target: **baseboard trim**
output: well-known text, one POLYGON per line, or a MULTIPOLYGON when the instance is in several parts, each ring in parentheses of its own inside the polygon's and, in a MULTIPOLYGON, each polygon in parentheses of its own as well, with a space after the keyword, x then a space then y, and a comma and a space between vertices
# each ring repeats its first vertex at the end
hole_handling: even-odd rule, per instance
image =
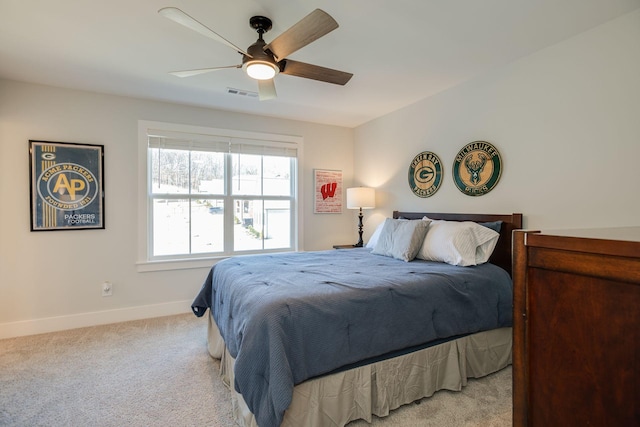
POLYGON ((31 335, 113 323, 179 314, 191 312, 190 308, 192 301, 187 300, 167 303, 132 307, 102 311, 28 320, 0 324, 0 339, 31 335))

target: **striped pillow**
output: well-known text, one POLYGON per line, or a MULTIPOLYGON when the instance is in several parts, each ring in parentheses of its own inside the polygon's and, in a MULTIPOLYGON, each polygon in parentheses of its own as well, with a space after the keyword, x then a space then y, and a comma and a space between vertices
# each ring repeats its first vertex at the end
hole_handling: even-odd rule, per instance
POLYGON ((425 260, 443 262, 453 265, 462 266, 468 266, 480 264, 487 262, 493 251, 500 235, 495 231, 471 221, 459 222, 455 221, 433 220, 430 225, 423 243, 416 257, 425 260))
POLYGON ((388 256, 408 262, 414 259, 422 244, 429 224, 428 220, 411 221, 386 218, 379 237, 371 253, 379 255, 388 256))

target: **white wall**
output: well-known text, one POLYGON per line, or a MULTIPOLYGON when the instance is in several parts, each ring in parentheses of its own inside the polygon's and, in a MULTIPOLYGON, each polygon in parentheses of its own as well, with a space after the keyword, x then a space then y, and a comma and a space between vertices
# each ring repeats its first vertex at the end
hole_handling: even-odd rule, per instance
POLYGON ((330 249, 332 245, 357 240, 354 211, 346 211, 341 215, 313 214, 313 168, 343 170, 345 187, 351 185, 353 162, 353 130, 344 128, 219 111, 0 80, 0 199, 3 205, 0 209, 0 338, 187 311, 207 273, 207 269, 149 272, 137 272, 137 213, 139 196, 137 188, 138 119, 248 131, 301 136, 304 140, 304 157, 302 167, 304 202, 304 250, 330 249), (106 229, 45 232, 30 232, 28 139, 99 144, 105 145, 105 163, 106 229), (113 297, 101 297, 100 283, 111 280, 114 286, 113 297))
POLYGON ((379 209, 367 213, 367 236, 393 209, 441 212, 525 213, 525 226, 532 228, 570 228, 633 225, 640 225, 640 196, 638 192, 640 153, 640 11, 636 11, 442 93, 356 128, 355 176, 365 184, 377 187, 379 209), (493 143, 501 153, 504 164, 502 177, 492 192, 480 197, 465 196, 455 186, 452 176, 453 159, 462 146, 477 139, 493 143), (411 193, 407 177, 409 165, 414 156, 423 151, 434 151, 444 162, 444 182, 436 194, 429 198, 421 199, 411 193))
MULTIPOLYGON (((303 192, 312 193, 314 167, 344 170, 345 186, 362 184, 377 187, 377 210, 365 212, 365 238, 393 209, 425 211, 503 213, 523 211, 527 228, 549 228, 640 225, 640 200, 637 189, 640 150, 640 11, 636 11, 447 91, 352 130, 319 125, 5 81, 0 81, 0 256, 0 337, 187 311, 207 271, 203 269, 140 273, 136 272, 137 201, 137 120, 148 120, 300 136, 304 137, 303 192), (56 232, 29 232, 28 143, 29 139, 105 144, 106 229, 56 232), (504 163, 502 179, 493 191, 481 197, 466 197, 454 186, 451 173, 454 156, 463 145, 474 140, 488 140, 500 149, 504 163), (424 200, 412 195, 406 179, 410 161, 421 151, 434 151, 444 161, 444 183, 435 195, 424 200), (105 279, 114 282, 114 296, 102 299, 98 285, 105 279)), ((355 213, 347 211, 341 215, 313 214, 311 197, 304 199, 304 249, 309 250, 330 248, 332 244, 355 241, 355 213)))

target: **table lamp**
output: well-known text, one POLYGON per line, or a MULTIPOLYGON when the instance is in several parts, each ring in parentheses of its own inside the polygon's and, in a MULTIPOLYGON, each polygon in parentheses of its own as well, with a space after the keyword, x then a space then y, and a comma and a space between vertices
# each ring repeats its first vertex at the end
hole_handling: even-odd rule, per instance
POLYGON ((347 207, 349 209, 359 209, 359 224, 358 226, 359 238, 358 242, 353 247, 363 247, 363 241, 362 237, 363 233, 363 215, 362 210, 375 208, 375 191, 373 188, 363 187, 357 187, 353 188, 348 188, 346 193, 347 207))

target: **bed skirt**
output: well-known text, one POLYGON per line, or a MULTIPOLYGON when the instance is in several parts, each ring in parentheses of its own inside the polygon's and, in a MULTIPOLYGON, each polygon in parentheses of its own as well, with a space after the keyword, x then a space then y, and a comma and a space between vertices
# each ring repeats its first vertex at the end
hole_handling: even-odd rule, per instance
MULTIPOLYGON (((512 328, 502 328, 470 335, 411 353, 309 380, 295 386, 291 405, 286 411, 281 427, 307 426, 312 427, 341 427, 354 420, 361 419, 371 422, 373 415, 384 417, 391 411, 401 406, 432 395, 439 390, 460 391, 467 383, 467 378, 479 378, 498 371, 512 363, 512 328)), ((258 427, 255 419, 240 394, 233 389, 233 370, 234 360, 229 354, 210 314, 208 319, 208 350, 212 357, 221 360, 220 375, 230 391, 234 418, 241 427, 258 427)))

